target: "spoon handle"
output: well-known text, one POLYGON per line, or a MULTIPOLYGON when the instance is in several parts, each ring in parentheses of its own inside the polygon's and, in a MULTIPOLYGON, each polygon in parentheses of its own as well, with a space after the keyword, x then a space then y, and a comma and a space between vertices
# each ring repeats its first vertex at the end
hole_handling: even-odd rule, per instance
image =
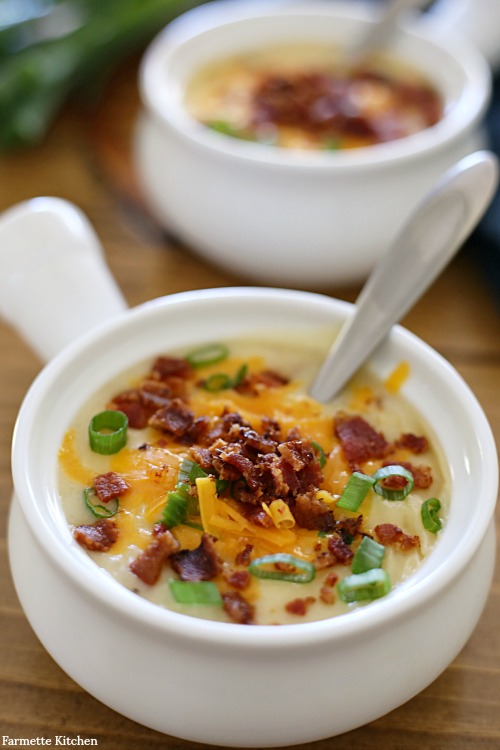
POLYGON ((445 173, 416 209, 392 246, 377 265, 358 297, 354 314, 346 320, 312 386, 311 395, 319 401, 327 401, 333 397, 375 349, 395 322, 400 320, 443 270, 472 231, 490 203, 498 183, 498 161, 493 153, 481 151, 465 157, 445 173))
POLYGON ((422 8, 429 0, 388 0, 382 8, 379 16, 364 35, 345 53, 345 62, 352 66, 360 62, 371 54, 371 53, 385 45, 389 36, 396 28, 400 17, 403 13, 422 8))

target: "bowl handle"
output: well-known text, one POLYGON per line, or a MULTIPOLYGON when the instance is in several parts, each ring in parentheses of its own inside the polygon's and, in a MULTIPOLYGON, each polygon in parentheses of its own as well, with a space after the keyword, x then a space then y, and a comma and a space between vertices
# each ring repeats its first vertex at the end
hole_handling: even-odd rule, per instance
POLYGON ((124 311, 127 305, 106 263, 99 240, 85 215, 74 205, 62 199, 50 197, 40 197, 18 204, 0 214, 0 313, 19 333, 43 361, 47 361, 76 338, 98 324, 124 311))

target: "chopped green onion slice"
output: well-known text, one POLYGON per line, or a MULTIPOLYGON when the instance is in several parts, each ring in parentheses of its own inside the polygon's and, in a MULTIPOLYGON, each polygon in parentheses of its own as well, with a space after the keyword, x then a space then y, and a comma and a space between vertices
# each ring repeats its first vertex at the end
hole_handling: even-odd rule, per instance
POLYGON ((233 382, 232 378, 228 375, 224 373, 217 373, 213 374, 206 379, 203 384, 204 389, 210 392, 217 392, 223 390, 228 389, 232 387, 233 382))
POLYGON ((360 574, 372 569, 380 568, 385 554, 385 547, 366 535, 362 540, 352 560, 352 573, 356 574, 360 574))
POLYGON ((241 384, 246 376, 248 369, 248 364, 243 364, 239 369, 234 377, 231 377, 225 373, 216 373, 210 376, 204 381, 203 386, 205 389, 211 392, 216 392, 236 387, 241 384))
POLYGON ((333 150, 338 150, 341 148, 341 144, 339 140, 333 138, 329 138, 323 144, 325 149, 330 151, 333 150))
POLYGON ((115 454, 125 446, 127 441, 127 436, 128 418, 124 412, 116 410, 106 410, 95 415, 90 421, 88 430, 90 447, 96 453, 107 455, 115 454))
POLYGON ((212 343, 198 348, 189 352, 186 356, 187 361, 191 364, 191 366, 196 368, 215 364, 222 361, 228 357, 229 351, 225 345, 218 343, 212 343))
POLYGON ((337 588, 340 597, 343 602, 349 603, 363 601, 371 601, 384 596, 390 592, 391 588, 390 578, 387 572, 380 568, 374 568, 363 573, 350 575, 346 577, 338 583, 337 588))
POLYGON ((110 507, 105 507, 105 506, 93 503, 91 498, 96 496, 93 487, 89 487, 84 490, 84 499, 86 505, 93 515, 99 518, 109 518, 115 515, 119 509, 119 500, 116 498, 110 501, 110 507))
POLYGON ((324 450, 321 445, 317 442, 316 441, 312 441, 312 446, 314 450, 318 455, 318 459, 321 469, 325 466, 326 462, 326 458, 324 450))
POLYGON ((226 121, 220 120, 215 120, 213 121, 208 121, 204 124, 213 131, 235 138, 246 140, 255 140, 255 138, 250 131, 242 128, 239 128, 226 121))
POLYGON ((260 578, 294 582, 299 583, 307 583, 311 581, 315 578, 316 571, 315 567, 311 562, 300 559, 288 553, 276 553, 254 559, 250 564, 248 569, 253 576, 260 578), (270 568, 267 566, 279 564, 293 568, 293 570, 268 569, 270 568))
POLYGON ((358 510, 369 491, 373 486, 375 481, 372 477, 365 475, 360 472, 354 472, 349 478, 342 494, 335 506, 355 513, 358 510))
POLYGON ((198 463, 189 459, 184 459, 181 464, 179 471, 178 478, 179 482, 187 482, 194 483, 196 480, 196 478, 209 476, 207 474, 198 463))
POLYGON ((226 121, 222 120, 215 120, 211 121, 207 121, 206 126, 215 131, 222 134, 227 135, 234 137, 238 137, 238 130, 230 123, 226 121))
POLYGON ((430 498, 423 503, 421 507, 421 517, 424 528, 433 533, 437 533, 442 527, 442 523, 438 515, 438 513, 441 508, 441 501, 437 498, 430 498))
POLYGON ((169 529, 182 524, 187 520, 188 514, 188 500, 184 493, 177 488, 177 489, 168 493, 167 498, 167 502, 163 510, 162 519, 165 524, 169 529))
POLYGON ((182 604, 222 605, 222 597, 215 583, 210 581, 183 581, 175 579, 170 579, 169 584, 170 590, 175 601, 182 604))
POLYGON ((383 467, 376 471, 372 476, 374 483, 373 488, 376 493, 391 501, 397 501, 405 499, 412 490, 414 485, 414 478, 411 472, 402 466, 398 465, 392 465, 383 467), (387 488, 383 485, 383 481, 388 478, 396 476, 403 477, 406 481, 406 485, 403 490, 387 488))
POLYGON ((238 370, 232 382, 231 387, 235 388, 242 383, 246 376, 248 371, 248 364, 243 364, 238 370))

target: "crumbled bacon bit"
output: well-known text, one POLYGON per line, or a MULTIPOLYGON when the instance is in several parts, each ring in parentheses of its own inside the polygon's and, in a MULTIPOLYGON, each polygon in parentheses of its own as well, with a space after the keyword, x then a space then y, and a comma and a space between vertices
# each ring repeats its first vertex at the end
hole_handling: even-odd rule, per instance
POLYGON ((429 446, 428 439, 424 436, 417 436, 412 433, 406 433, 401 435, 395 443, 396 447, 408 449, 415 454, 419 454, 425 452, 429 446))
POLYGON ((151 371, 151 378, 162 381, 167 381, 173 377, 184 379, 188 379, 194 376, 194 372, 192 366, 186 359, 169 356, 159 356, 154 362, 151 371))
POLYGON ((322 602, 326 604, 333 604, 335 601, 335 594, 332 587, 326 585, 321 587, 319 596, 322 602))
POLYGON ((267 370, 248 375, 236 386, 235 390, 246 395, 258 395, 261 388, 273 388, 285 385, 289 382, 288 378, 274 371, 267 370))
POLYGON ((142 402, 139 389, 129 389, 114 396, 112 401, 107 407, 119 410, 127 415, 129 427, 135 429, 144 429, 147 425, 148 420, 151 414, 142 402))
POLYGON ((386 546, 393 546, 403 551, 407 551, 415 548, 420 545, 420 540, 418 535, 412 536, 406 534, 398 526, 388 523, 376 525, 374 531, 380 543, 386 546))
POLYGON ((350 517, 352 518, 342 517, 336 519, 335 529, 345 543, 349 543, 361 534, 361 528, 363 520, 363 515, 359 514, 356 518, 350 517))
POLYGON ((327 537, 327 549, 319 552, 314 562, 317 569, 322 569, 339 564, 346 565, 350 563, 354 555, 351 549, 339 535, 335 534, 327 537))
POLYGON ((108 518, 104 518, 93 524, 87 525, 79 525, 73 531, 73 536, 80 545, 91 551, 106 552, 111 548, 118 538, 119 532, 116 522, 112 519, 108 518))
POLYGON ((204 532, 200 545, 196 548, 192 550, 184 549, 174 554, 169 558, 173 569, 179 574, 181 580, 188 581, 194 581, 211 580, 221 571, 221 564, 215 549, 215 538, 204 532))
POLYGON ((261 423, 262 425, 262 433, 266 439, 270 440, 274 440, 276 442, 281 442, 281 427, 278 421, 272 418, 264 416, 261 423))
POLYGON ((251 559, 251 554, 253 550, 253 545, 247 544, 242 551, 237 554, 235 560, 236 565, 242 565, 249 566, 251 559))
POLYGON ((251 576, 248 570, 224 570, 224 578, 228 584, 234 588, 239 590, 243 590, 247 588, 250 584, 251 580, 251 576))
POLYGON ((307 612, 310 607, 315 603, 316 599, 314 596, 309 596, 304 598, 297 598, 287 603, 285 606, 286 611, 293 615, 300 616, 304 616, 307 612))
POLYGON ((338 576, 335 572, 330 572, 326 577, 324 581, 324 586, 334 587, 338 581, 338 576))
POLYGON ((302 493, 297 496, 294 504, 291 509, 297 524, 303 528, 314 530, 319 530, 326 531, 335 528, 336 522, 332 511, 326 503, 320 499, 316 497, 316 490, 308 493, 302 493))
POLYGON ((160 533, 154 534, 153 538, 146 548, 130 564, 130 570, 145 583, 149 585, 154 585, 159 579, 164 563, 171 555, 179 550, 180 545, 171 532, 167 530, 160 533))
POLYGON ((389 445, 383 434, 378 432, 362 417, 358 415, 350 416, 340 411, 335 418, 335 432, 341 444, 345 456, 351 467, 355 468, 370 459, 384 457, 389 449, 389 445))
POLYGON ((108 472, 95 476, 93 484, 95 492, 100 501, 106 503, 118 498, 127 492, 130 488, 130 486, 124 478, 119 474, 115 472, 108 472))
MULTIPOLYGON (((429 466, 419 465, 421 466, 415 466, 406 461, 397 461, 397 465, 402 466, 412 473, 414 480, 414 485, 416 489, 426 489, 430 487, 433 481, 431 469, 429 466)), ((401 476, 396 475, 385 478, 383 482, 384 486, 391 489, 403 489, 406 485, 406 479, 401 476)), ((385 462, 383 466, 392 465, 392 462, 385 462)))
POLYGON ((180 399, 176 398, 169 402, 169 404, 155 412, 149 420, 149 425, 157 429, 162 430, 178 438, 182 438, 192 425, 194 420, 194 416, 192 412, 180 399))
POLYGON ((349 564, 354 555, 352 549, 342 540, 340 536, 333 535, 328 538, 327 548, 329 552, 333 555, 338 563, 345 565, 349 564))
POLYGON ((254 623, 255 613, 255 607, 249 602, 238 592, 226 592, 222 594, 224 610, 233 621, 239 624, 244 624, 248 625, 254 623))

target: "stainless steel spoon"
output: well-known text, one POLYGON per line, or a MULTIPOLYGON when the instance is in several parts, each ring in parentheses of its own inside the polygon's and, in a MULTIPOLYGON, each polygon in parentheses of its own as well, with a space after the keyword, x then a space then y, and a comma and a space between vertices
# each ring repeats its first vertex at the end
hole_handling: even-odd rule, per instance
POLYGON ((343 51, 341 62, 350 67, 362 61, 375 51, 382 48, 390 37, 397 29, 400 17, 406 12, 418 9, 428 4, 429 0, 388 0, 381 9, 378 17, 365 33, 351 45, 343 51))
POLYGON ((487 151, 480 151, 464 158, 446 172, 416 209, 391 247, 376 266, 357 299, 355 313, 345 322, 311 388, 311 395, 319 401, 328 401, 342 388, 363 362, 367 360, 394 324, 402 318, 432 283, 450 261, 472 231, 486 210, 498 185, 499 165, 495 155, 487 151))

